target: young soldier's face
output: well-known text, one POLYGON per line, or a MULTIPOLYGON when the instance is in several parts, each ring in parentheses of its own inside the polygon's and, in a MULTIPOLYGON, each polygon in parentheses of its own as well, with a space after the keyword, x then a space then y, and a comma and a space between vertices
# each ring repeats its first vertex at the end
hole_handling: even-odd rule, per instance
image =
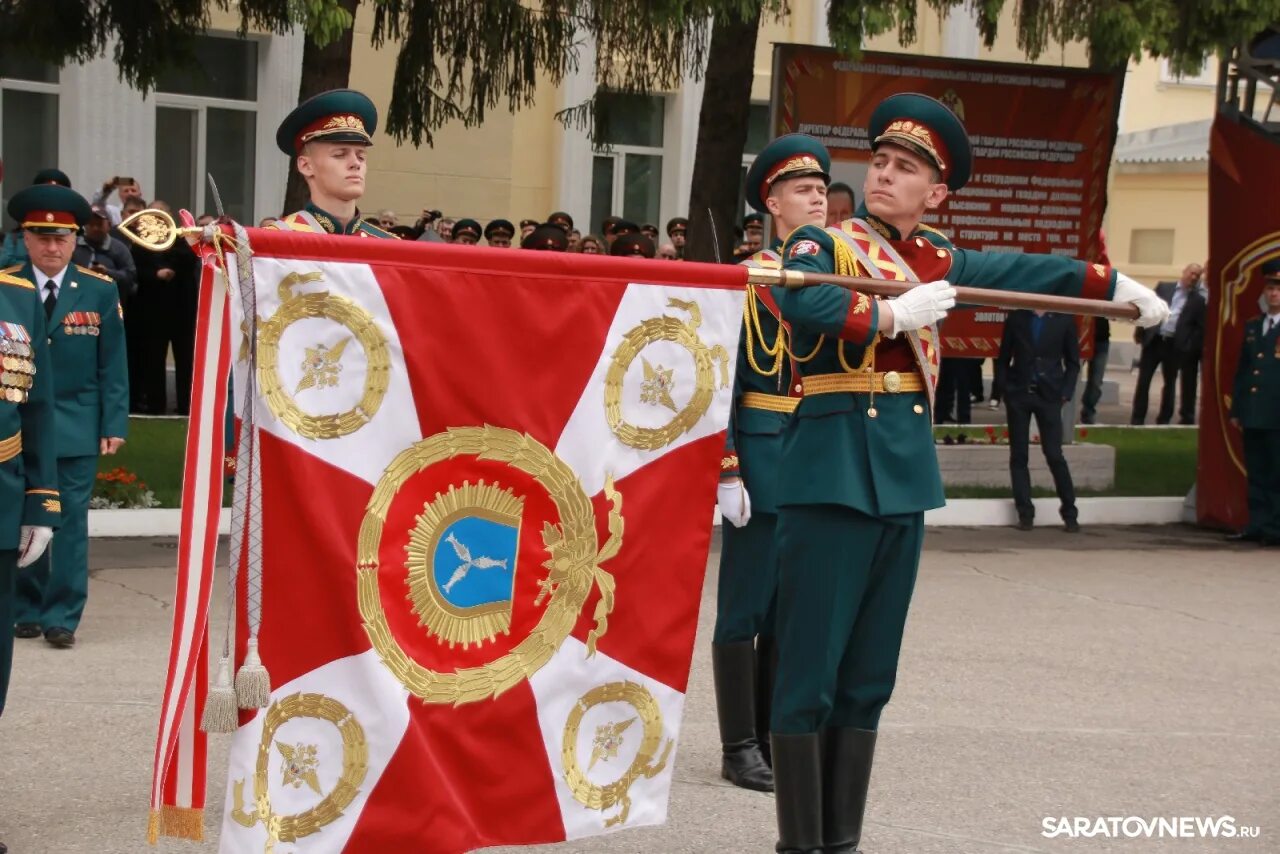
POLYGON ((306 144, 297 159, 297 167, 315 193, 348 201, 359 199, 364 194, 367 165, 365 146, 348 143, 333 143, 314 141, 306 144))
POLYGON ((945 199, 949 190, 945 184, 936 181, 937 172, 928 161, 905 148, 884 142, 873 155, 863 187, 865 205, 870 213, 891 223, 907 220, 917 224, 927 210, 936 209, 945 199))
POLYGON ((33 265, 47 276, 55 276, 69 265, 75 246, 75 234, 42 234, 27 230, 24 234, 24 241, 33 265))
POLYGON ((512 243, 512 239, 509 235, 496 233, 487 239, 487 244, 492 247, 501 248, 510 248, 512 243))
MULTIPOLYGON (((809 224, 825 226, 828 206, 827 184, 820 178, 813 175, 774 182, 765 203, 767 208, 776 221, 779 235, 784 237, 799 226, 809 224)), ((748 239, 752 236, 748 231, 748 239)))

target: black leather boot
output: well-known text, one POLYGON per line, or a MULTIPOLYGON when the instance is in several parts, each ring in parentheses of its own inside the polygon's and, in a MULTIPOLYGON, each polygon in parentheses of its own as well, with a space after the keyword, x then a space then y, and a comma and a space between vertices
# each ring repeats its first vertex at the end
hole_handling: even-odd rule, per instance
POLYGON ((856 854, 861 837, 875 744, 877 735, 875 731, 843 727, 836 727, 824 731, 823 748, 823 853, 828 854, 856 854))
POLYGON ((761 636, 756 639, 756 707, 755 716, 757 739, 762 757, 765 763, 772 768, 770 736, 769 732, 772 707, 772 696, 776 680, 777 662, 777 649, 773 639, 761 636))
POLYGON ((774 790, 773 774, 761 754, 756 732, 755 709, 755 646, 753 640, 727 644, 712 644, 712 658, 720 734, 723 748, 722 777, 737 786, 757 791, 770 792, 774 790))
POLYGON ((781 854, 821 854, 823 825, 822 762, 818 733, 787 734, 771 733, 772 750, 776 780, 776 805, 779 839, 775 850, 781 854))

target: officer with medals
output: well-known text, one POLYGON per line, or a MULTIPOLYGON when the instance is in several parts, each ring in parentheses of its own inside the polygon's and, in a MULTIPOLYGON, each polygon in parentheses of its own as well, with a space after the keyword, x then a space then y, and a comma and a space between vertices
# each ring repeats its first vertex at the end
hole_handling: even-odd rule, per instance
POLYGON ((90 205, 76 191, 54 184, 27 187, 9 200, 8 212, 22 227, 30 258, 26 264, 0 272, 30 284, 43 304, 52 369, 46 377, 53 380, 50 392, 54 398, 57 488, 60 493, 60 528, 50 547, 32 567, 18 577, 14 634, 22 639, 42 636, 54 647, 72 647, 88 594, 88 511, 100 454, 113 455, 125 441, 128 428, 128 381, 123 324, 116 285, 110 277, 70 263, 77 232, 91 217, 90 205))
MULTIPOLYGON (((783 429, 799 402, 785 328, 774 297, 767 288, 747 286, 731 413, 718 497, 724 524, 712 658, 722 750, 722 777, 740 787, 762 791, 773 790, 773 776, 769 767, 768 736, 773 654, 773 623, 778 564, 775 542, 777 473, 783 429)), ((746 266, 780 269, 782 237, 803 224, 825 224, 830 158, 824 146, 810 135, 792 134, 773 140, 758 155, 746 177, 747 201, 757 210, 771 214, 776 235, 769 246, 742 262, 746 266)))
POLYGON ((61 507, 57 481, 55 437, 54 387, 45 316, 35 285, 27 278, 0 271, 0 716, 4 709, 11 668, 15 617, 14 608, 17 571, 30 566, 45 552, 60 521, 61 507))
POLYGON ((292 111, 279 126, 276 137, 277 146, 285 154, 295 158, 295 166, 307 182, 310 198, 304 209, 284 216, 269 227, 282 230, 397 239, 394 235, 374 223, 364 220, 356 205, 364 193, 367 167, 366 153, 377 125, 377 111, 371 100, 362 93, 347 88, 320 93, 306 100, 292 111))
POLYGON ((1104 266, 1052 255, 982 253, 954 248, 943 234, 920 224, 922 217, 967 182, 972 164, 968 137, 956 115, 935 99, 911 93, 891 96, 875 109, 868 128, 873 151, 858 215, 830 228, 804 225, 790 236, 782 253, 786 269, 924 281, 896 299, 879 299, 830 284, 784 290, 778 296, 782 315, 792 327, 792 352, 804 354, 801 404, 785 429, 778 482, 780 568, 776 624, 779 664, 771 733, 780 852, 855 852, 859 844, 879 717, 894 687, 899 650, 922 545, 924 511, 944 504, 929 414, 938 365, 936 324, 956 302, 953 283, 1135 303, 1144 327, 1162 322, 1168 307, 1151 290, 1104 266))
POLYGON ((1280 546, 1280 257, 1261 264, 1261 272, 1264 278, 1263 314, 1247 322, 1234 380, 1231 407, 1231 422, 1242 434, 1247 483, 1248 523, 1242 531, 1228 536, 1231 541, 1259 542, 1264 546, 1280 546))
POLYGON ((501 248, 511 248, 516 229, 510 221, 503 219, 496 219, 489 222, 484 229, 484 236, 487 243, 490 247, 501 248))

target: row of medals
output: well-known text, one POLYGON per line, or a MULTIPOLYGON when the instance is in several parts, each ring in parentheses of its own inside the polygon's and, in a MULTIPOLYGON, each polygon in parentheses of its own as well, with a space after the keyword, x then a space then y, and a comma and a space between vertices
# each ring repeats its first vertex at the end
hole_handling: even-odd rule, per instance
POLYGON ((23 403, 27 398, 27 391, 32 386, 35 367, 31 358, 32 352, 30 345, 23 342, 6 339, 0 339, 0 384, 0 399, 16 403, 23 403))

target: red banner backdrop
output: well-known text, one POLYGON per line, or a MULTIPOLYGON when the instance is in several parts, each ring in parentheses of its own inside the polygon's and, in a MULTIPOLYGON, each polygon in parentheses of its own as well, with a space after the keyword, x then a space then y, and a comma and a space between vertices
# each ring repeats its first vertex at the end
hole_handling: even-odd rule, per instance
MULTIPOLYGON (((833 179, 851 184, 860 199, 870 148, 866 127, 874 107, 891 94, 910 91, 931 95, 951 107, 965 124, 974 146, 973 177, 963 190, 952 194, 930 221, 961 247, 991 251, 1055 253, 1092 260, 1098 255, 1097 235, 1106 205, 1107 176, 1115 138, 1122 75, 1077 69, 996 63, 867 52, 855 63, 834 50, 802 45, 779 45, 774 53, 774 132, 804 132, 819 138, 831 151, 833 179)), ((997 356, 1005 312, 986 308, 953 311, 943 329, 943 355, 980 358, 997 356)), ((1081 323, 1083 348, 1091 355, 1091 323, 1081 323)))
POLYGON ((1230 424, 1231 394, 1245 323, 1259 314, 1262 281, 1257 269, 1262 263, 1280 256, 1280 208, 1260 201, 1259 189, 1280 186, 1280 147, 1265 135, 1230 118, 1219 115, 1214 124, 1210 142, 1210 290, 1205 354, 1202 371, 1203 403, 1200 432, 1197 486, 1197 515, 1200 523, 1242 529, 1247 521, 1246 490, 1240 431, 1230 424))

